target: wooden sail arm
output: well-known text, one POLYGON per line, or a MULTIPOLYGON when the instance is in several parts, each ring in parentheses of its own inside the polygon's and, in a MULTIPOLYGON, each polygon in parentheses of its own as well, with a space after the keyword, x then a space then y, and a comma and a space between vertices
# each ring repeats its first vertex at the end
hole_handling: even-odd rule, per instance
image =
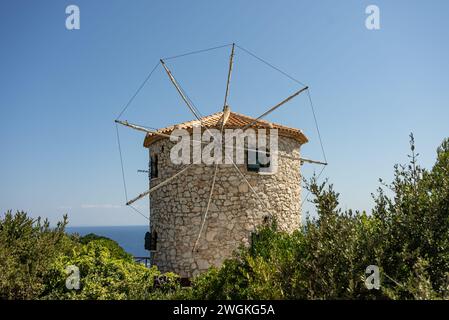
POLYGON ((314 160, 306 158, 300 158, 297 160, 301 160, 299 161, 313 164, 328 165, 328 163, 327 162, 317 161, 319 160, 314 160))
MULTIPOLYGON (((163 137, 170 138, 171 138, 171 136, 167 134, 165 134, 152 130, 133 124, 130 123, 126 121, 115 120, 115 122, 130 128, 140 131, 153 134, 159 135, 163 137)), ((326 165, 329 164, 326 162, 322 162, 320 161, 303 158, 292 157, 287 155, 279 154, 280 157, 284 157, 302 161, 304 162, 311 163, 326 165)), ((234 149, 239 150, 250 151, 254 152, 258 152, 258 150, 244 147, 246 148, 237 148, 237 147, 234 149)), ((198 140, 193 140, 192 138, 191 143, 196 142, 200 143, 201 144, 208 145, 210 142, 198 140)))
POLYGON ((187 106, 190 110, 201 123, 200 117, 195 110, 195 109, 187 98, 182 90, 174 77, 169 69, 165 63, 161 58, 160 61, 166 72, 170 80, 174 86, 184 102, 185 102, 187 106))
POLYGON ((115 120, 115 123, 117 123, 130 128, 147 133, 153 134, 161 136, 168 138, 170 138, 170 135, 161 133, 157 131, 153 130, 137 125, 130 123, 127 121, 115 120))
POLYGON ((230 57, 228 73, 226 88, 224 103, 223 107, 225 108, 227 105, 227 100, 229 93, 229 89, 231 77, 233 64, 234 52, 235 44, 233 43, 230 57))
POLYGON ((177 177, 182 174, 190 168, 193 164, 194 163, 187 165, 187 166, 172 176, 161 182, 152 188, 140 194, 136 197, 126 203, 128 206, 148 195, 152 192, 164 186, 177 177))
POLYGON ((278 108, 286 103, 292 99, 308 89, 308 86, 306 86, 280 102, 258 117, 255 120, 248 124, 243 127, 242 130, 245 130, 250 127, 256 123, 261 119, 278 108))
MULTIPOLYGON (((227 103, 227 99, 229 92, 229 86, 231 77, 233 60, 234 52, 234 43, 232 46, 228 74, 227 79, 225 96, 223 108, 222 117, 219 122, 220 128, 221 126, 220 133, 222 134, 226 123, 229 118, 230 114, 230 109, 227 103)), ((198 244, 205 225, 209 210, 214 190, 217 172, 218 166, 217 162, 215 165, 212 182, 205 212, 203 216, 202 223, 196 240, 192 249, 192 252, 194 252, 198 244)))

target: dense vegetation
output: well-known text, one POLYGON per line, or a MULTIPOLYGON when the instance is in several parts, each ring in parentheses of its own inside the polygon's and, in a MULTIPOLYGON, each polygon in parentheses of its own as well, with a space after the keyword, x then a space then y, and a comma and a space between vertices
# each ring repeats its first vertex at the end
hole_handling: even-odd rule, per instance
POLYGON ((240 248, 234 258, 227 260, 221 268, 213 268, 194 279, 191 288, 180 288, 173 273, 166 276, 167 281, 159 286, 154 286, 154 276, 161 276, 155 267, 150 269, 136 263, 114 241, 90 235, 85 237, 67 236, 64 232, 66 219, 51 230, 46 221, 33 220, 21 212, 14 214, 8 212, 0 222, 0 298, 43 299, 145 299, 168 298, 193 299, 449 299, 449 138, 438 147, 436 164, 429 171, 418 166, 414 143, 411 135, 411 152, 409 165, 395 165, 393 183, 387 184, 381 181, 381 186, 373 196, 376 205, 370 214, 350 210, 342 211, 339 207, 339 195, 328 182, 318 183, 315 177, 306 183, 318 212, 317 219, 308 219, 301 229, 291 235, 278 231, 275 221, 254 233, 250 248, 240 248), (80 268, 81 290, 67 290, 65 286, 67 265, 76 265, 80 268), (376 265, 380 268, 381 284, 380 289, 368 290, 365 283, 367 265, 376 265))
POLYGON ((64 229, 67 223, 66 218, 54 228, 50 228, 48 221, 34 220, 22 212, 14 213, 8 211, 0 221, 0 299, 149 299, 167 296, 167 290, 173 291, 177 286, 175 274, 165 274, 165 283, 156 289, 154 285, 154 278, 162 275, 155 267, 147 268, 143 265, 134 262, 133 257, 124 251, 115 241, 91 234, 81 237, 76 235, 72 236, 65 234, 64 229), (67 271, 67 266, 75 266, 79 268, 80 290, 69 290, 66 286, 66 280, 72 273, 67 271))
POLYGON ((449 138, 438 148, 436 163, 429 172, 418 165, 413 138, 411 134, 411 152, 409 165, 395 165, 394 179, 391 184, 383 183, 373 196, 376 205, 369 216, 364 212, 342 211, 338 207, 338 193, 326 182, 319 184, 314 177, 306 186, 314 196, 313 201, 317 207, 318 218, 313 220, 308 219, 302 229, 291 235, 277 232, 275 224, 260 231, 254 238, 250 248, 241 250, 236 258, 227 261, 220 270, 214 269, 195 279, 191 294, 194 298, 205 299, 449 299, 449 138), (376 265, 380 268, 381 286, 379 290, 368 290, 365 284, 365 270, 368 265, 376 265))

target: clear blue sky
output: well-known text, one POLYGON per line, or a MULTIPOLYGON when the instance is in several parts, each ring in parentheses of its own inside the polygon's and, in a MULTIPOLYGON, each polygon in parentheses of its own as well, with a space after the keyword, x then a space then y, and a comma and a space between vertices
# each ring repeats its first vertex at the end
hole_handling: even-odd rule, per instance
MULTIPOLYGON (((67 211, 72 225, 121 225, 146 224, 145 220, 125 206, 115 131, 114 119, 159 58, 190 51, 234 42, 256 53, 310 86, 329 164, 324 173, 341 193, 342 208, 367 209, 372 207, 371 193, 377 188, 379 177, 391 180, 394 163, 407 161, 408 133, 414 131, 422 165, 430 168, 435 158, 435 150, 444 137, 449 136, 449 1, 337 1, 288 1, 48 1, 10 1, 0 3, 0 210, 24 209, 34 216, 46 216, 54 223, 67 211), (78 5, 81 12, 81 30, 68 31, 65 27, 65 7, 70 4, 78 5), (380 7, 381 30, 373 31, 365 29, 365 7, 374 3, 380 7)), ((229 104, 233 110, 255 116, 293 92, 298 86, 237 49, 229 104)), ((203 54, 167 61, 203 115, 218 111, 222 105, 229 47, 203 54)), ((160 68, 122 118, 153 127, 163 126, 192 118, 160 68)), ((137 174, 135 170, 146 168, 148 161, 141 134, 120 127, 129 195, 134 195, 147 189, 146 174, 137 174)), ((303 95, 269 116, 271 120, 302 128, 311 140, 302 150, 303 156, 320 159, 321 153, 309 105, 303 95)), ((310 176, 316 166, 304 165, 304 175, 310 176)), ((145 211, 149 203, 142 201, 138 206, 145 211)))

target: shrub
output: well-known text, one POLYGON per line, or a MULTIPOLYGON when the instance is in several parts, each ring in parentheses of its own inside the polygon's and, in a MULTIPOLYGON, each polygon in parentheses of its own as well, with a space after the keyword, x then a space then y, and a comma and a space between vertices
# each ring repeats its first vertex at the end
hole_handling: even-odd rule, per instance
POLYGON ((125 251, 117 242, 109 238, 91 233, 87 234, 87 235, 80 237, 78 241, 82 244, 87 244, 93 242, 97 243, 104 247, 108 248, 109 252, 112 257, 129 261, 133 261, 133 256, 125 251))
POLYGON ((383 183, 374 196, 375 206, 371 213, 339 209, 339 195, 327 181, 319 184, 314 176, 305 186, 312 194, 318 217, 314 219, 308 219, 302 228, 290 235, 277 231, 276 224, 261 229, 254 235, 250 248, 241 248, 233 259, 228 259, 220 269, 213 268, 194 280, 190 297, 198 299, 444 299, 449 297, 449 140, 445 139, 437 151, 437 162, 429 172, 418 165, 413 136, 411 135, 411 151, 409 165, 395 165, 394 180, 390 185, 383 183), (381 290, 368 290, 365 285, 365 271, 368 265, 376 265, 380 268, 381 290))
POLYGON ((93 300, 116 299, 141 299, 148 298, 152 292, 154 277, 160 275, 159 271, 154 267, 148 268, 131 260, 115 257, 111 253, 108 247, 101 242, 94 240, 74 247, 69 255, 62 255, 58 257, 51 267, 46 279, 47 285, 44 299, 86 299, 93 300), (66 288, 66 280, 68 276, 66 270, 67 266, 75 266, 79 268, 80 284, 80 290, 70 290, 66 288))
POLYGON ((0 299, 32 299, 40 295, 45 288, 44 279, 48 272, 48 265, 62 252, 66 252, 69 241, 64 233, 64 228, 67 223, 67 218, 65 215, 63 221, 57 224, 56 228, 51 229, 48 220, 33 219, 24 212, 19 211, 14 214, 9 210, 0 221, 0 299))
POLYGON ((429 171, 418 165, 413 136, 411 136, 411 150, 409 165, 395 165, 393 183, 387 184, 381 181, 382 185, 373 196, 375 205, 371 213, 348 210, 342 211, 339 207, 339 195, 328 181, 319 184, 315 176, 305 185, 313 196, 312 201, 317 209, 317 219, 307 218, 301 229, 289 234, 279 231, 276 221, 253 234, 250 246, 238 248, 233 258, 226 260, 221 268, 213 268, 193 279, 191 288, 180 288, 178 275, 170 273, 163 275, 154 267, 149 269, 137 263, 114 241, 93 235, 82 237, 67 237, 64 232, 66 217, 52 230, 47 221, 33 220, 23 212, 6 213, 0 224, 0 298, 7 299, 267 299, 449 299, 449 138, 438 147, 436 164, 429 171), (365 270, 368 265, 376 265, 380 268, 381 286, 379 290, 368 290, 365 285, 365 270), (70 264, 79 267, 81 286, 79 290, 69 290, 65 287, 66 269, 70 264), (165 279, 155 287, 154 279, 161 276, 165 279))
POLYGON ((9 210, 0 221, 0 289, 0 299, 149 299, 173 296, 179 288, 178 277, 172 273, 161 275, 156 267, 148 268, 138 263, 113 240, 95 235, 89 235, 85 237, 67 236, 64 231, 67 221, 67 217, 54 228, 50 228, 48 220, 42 222, 40 218, 34 219, 30 217, 24 212, 18 212, 13 215, 9 210), (69 275, 66 271, 67 267, 72 265, 78 267, 80 272, 80 290, 70 290, 66 288, 66 280, 69 275), (154 289, 154 279, 163 275, 165 281, 154 289))

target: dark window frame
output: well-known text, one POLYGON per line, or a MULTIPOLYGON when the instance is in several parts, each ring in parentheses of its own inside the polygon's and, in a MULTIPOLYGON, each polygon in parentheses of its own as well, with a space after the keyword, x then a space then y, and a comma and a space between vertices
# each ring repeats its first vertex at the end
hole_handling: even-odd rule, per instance
POLYGON ((152 154, 150 157, 150 177, 153 178, 158 178, 158 155, 156 154, 152 154))
POLYGON ((270 162, 272 161, 268 161, 268 163, 264 164, 260 163, 259 158, 259 154, 263 152, 265 152, 267 157, 270 157, 270 151, 268 147, 266 150, 262 151, 257 148, 256 151, 249 150, 248 149, 246 153, 247 159, 246 163, 247 167, 247 171, 252 172, 256 172, 256 173, 260 172, 260 169, 263 168, 269 168, 270 166, 270 162), (254 164, 250 164, 249 161, 249 154, 250 152, 254 153, 255 151, 256 155, 256 163, 254 164))
POLYGON ((158 235, 156 230, 152 230, 152 232, 146 232, 145 237, 145 241, 144 246, 145 250, 152 251, 157 251, 157 245, 158 235))

